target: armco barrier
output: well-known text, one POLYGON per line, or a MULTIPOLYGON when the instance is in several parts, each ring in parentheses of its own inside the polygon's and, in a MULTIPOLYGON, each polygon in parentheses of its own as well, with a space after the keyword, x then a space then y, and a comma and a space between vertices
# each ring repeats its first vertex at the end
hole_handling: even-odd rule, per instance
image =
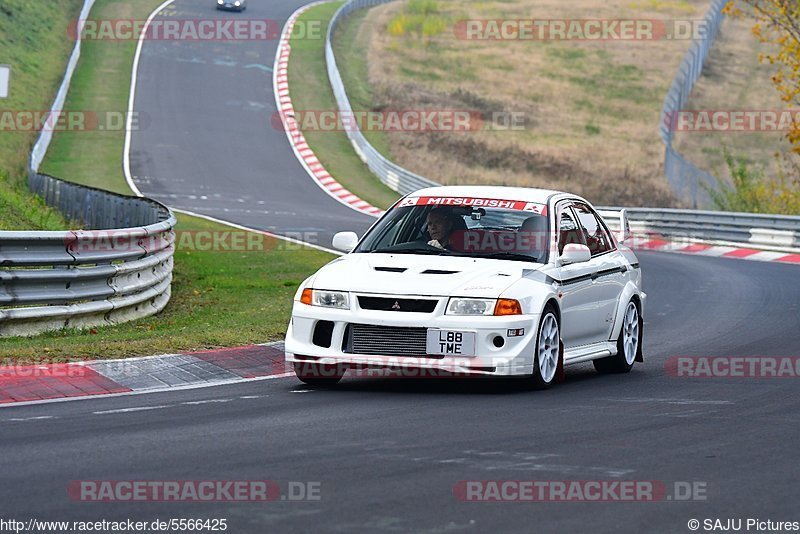
MULTIPOLYGON (((357 154, 377 177, 391 189, 400 193, 406 194, 422 188, 439 185, 435 182, 411 172, 383 157, 367 140, 355 124, 353 128, 346 128, 346 133, 357 154)), ((326 37, 325 50, 328 75, 339 110, 345 116, 352 112, 352 108, 336 63, 332 45, 332 37, 339 23, 350 13, 359 9, 387 3, 395 0, 349 0, 334 15, 330 23, 326 37)))
MULTIPOLYGON (((64 106, 69 89, 73 73, 77 66, 81 53, 81 39, 79 38, 86 20, 89 18, 89 14, 96 0, 84 0, 83 6, 78 17, 78 23, 75 44, 67 65, 63 79, 55 98, 50 113, 50 117, 56 116, 60 113, 64 106)), ((30 156, 29 165, 30 169, 34 172, 38 172, 41 163, 48 149, 53 133, 53 129, 43 128, 33 148, 30 156)), ((57 124, 55 120, 48 118, 47 124, 57 124)))
MULTIPOLYGON (((800 249, 800 217, 687 210, 638 208, 626 208, 633 231, 640 233, 656 233, 661 235, 705 241, 744 243, 756 248, 794 252, 800 249)), ((712 188, 715 182, 712 176, 697 168, 674 151, 671 145, 674 133, 666 121, 670 114, 682 109, 694 84, 699 76, 724 16, 722 10, 727 0, 714 0, 704 19, 706 31, 704 38, 693 42, 683 61, 665 102, 660 133, 666 145, 666 167, 667 177, 674 191, 680 196, 689 195, 696 203, 703 195, 702 182, 712 188)), ((386 159, 368 141, 354 124, 346 132, 356 152, 380 180, 394 190, 404 194, 426 187, 440 184, 415 174, 386 159)), ((390 2, 395 0, 349 0, 333 16, 326 37, 326 56, 328 75, 340 111, 346 114, 353 111, 333 54, 332 37, 339 23, 353 11, 390 2)), ((612 228, 618 225, 619 208, 602 208, 604 215, 612 228)))
MULTIPOLYGON (((732 243, 758 249, 788 252, 792 253, 800 250, 800 216, 794 216, 674 209, 652 208, 625 208, 632 230, 636 234, 654 234, 668 237, 715 243, 732 243)), ((600 213, 614 231, 619 228, 619 213, 622 208, 615 207, 599 208, 600 213)))
POLYGON ((0 232, 0 336, 29 335, 61 328, 113 324, 151 315, 163 309, 171 296, 175 218, 168 208, 150 199, 124 196, 80 186, 42 175, 31 175, 32 189, 79 224, 92 230, 46 232, 34 231, 0 232))
MULTIPOLYGON (((674 150, 672 146, 674 131, 669 125, 670 118, 683 108, 694 85, 701 73, 703 65, 712 46, 724 16, 722 9, 728 0, 713 0, 711 7, 706 14, 704 20, 705 35, 694 41, 682 61, 678 72, 666 97, 661 116, 660 134, 665 144, 665 172, 668 182, 677 197, 690 199, 695 207, 707 203, 708 197, 704 187, 714 188, 717 182, 712 175, 696 167, 674 150)), ((367 140, 356 125, 345 130, 357 154, 380 180, 393 190, 404 194, 425 187, 438 184, 403 168, 383 157, 367 140)), ((328 75, 339 110, 344 114, 350 113, 352 108, 336 63, 332 45, 332 37, 339 23, 353 11, 391 2, 396 0, 349 0, 333 16, 326 37, 326 56, 328 75)))
MULTIPOLYGON (((47 232, 35 231, 0 231, 0 336, 29 335, 62 328, 114 324, 151 315, 163 309, 170 299, 173 262, 175 217, 167 207, 150 199, 121 195, 83 186, 38 173, 39 167, 51 142, 52 132, 44 128, 33 148, 29 162, 29 188, 62 213, 66 219, 85 230, 47 232)), ((51 109, 51 114, 60 113, 66 99, 72 75, 80 58, 80 39, 76 39, 62 82, 51 109)), ((85 0, 78 20, 86 20, 95 0, 85 0)))

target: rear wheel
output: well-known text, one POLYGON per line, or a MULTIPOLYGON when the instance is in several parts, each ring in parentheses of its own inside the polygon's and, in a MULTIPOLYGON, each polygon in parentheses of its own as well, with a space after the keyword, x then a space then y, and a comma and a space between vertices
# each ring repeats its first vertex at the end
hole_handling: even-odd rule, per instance
POLYGON ((626 307, 624 314, 622 327, 617 342, 617 355, 592 361, 597 371, 603 373, 626 373, 630 371, 633 366, 636 357, 639 350, 642 337, 642 332, 638 307, 635 301, 631 300, 626 307))
POLYGON ((293 362, 294 370, 298 378, 306 384, 318 387, 330 387, 336 385, 342 378, 346 370, 343 366, 334 364, 333 365, 312 363, 308 362, 293 362))
POLYGON ((535 356, 533 364, 533 372, 530 378, 531 386, 535 389, 545 389, 550 387, 555 379, 561 354, 560 347, 560 327, 555 312, 551 307, 546 307, 539 324, 535 348, 535 356))

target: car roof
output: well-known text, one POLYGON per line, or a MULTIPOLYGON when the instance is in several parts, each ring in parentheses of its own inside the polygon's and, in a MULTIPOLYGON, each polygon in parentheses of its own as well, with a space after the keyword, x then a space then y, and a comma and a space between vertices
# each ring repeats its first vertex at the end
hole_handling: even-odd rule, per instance
POLYGON ((536 188, 497 186, 436 186, 422 189, 409 194, 408 196, 417 197, 431 196, 454 197, 483 198, 509 200, 516 200, 546 204, 551 199, 555 200, 566 197, 585 200, 578 196, 560 191, 536 188))

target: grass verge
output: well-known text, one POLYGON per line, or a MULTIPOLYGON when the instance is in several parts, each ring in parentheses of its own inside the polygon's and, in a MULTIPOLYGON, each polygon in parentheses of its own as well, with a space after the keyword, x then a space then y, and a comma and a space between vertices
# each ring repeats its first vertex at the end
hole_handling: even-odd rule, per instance
MULTIPOLYGON (((400 195, 382 184, 369 170, 356 154, 344 131, 304 131, 304 135, 310 147, 331 175, 346 188, 377 207, 386 208, 396 200, 400 195)), ((325 38, 311 39, 295 36, 289 41, 292 47, 288 73, 290 92, 294 108, 298 111, 334 111, 338 109, 328 80, 325 59, 325 38)), ((312 22, 320 21, 324 37, 329 21, 342 2, 332 2, 311 8, 301 15, 298 21, 298 27, 311 26, 312 22)), ((346 64, 359 55, 357 47, 346 39, 337 39, 341 43, 348 43, 336 51, 339 65, 346 64)), ((353 110, 365 109, 360 101, 353 101, 353 110)), ((381 149, 381 142, 372 135, 369 139, 381 149)), ((359 71, 355 69, 351 71, 358 78, 359 71)))
POLYGON ((70 21, 77 17, 82 4, 82 0, 66 0, 55 2, 48 0, 36 0, 23 2, 0 2, 0 63, 11 65, 9 98, 0 100, 2 119, 0 126, 0 230, 58 230, 66 228, 67 224, 57 212, 45 206, 43 202, 28 191, 26 181, 29 154, 38 132, 29 127, 29 123, 18 120, 17 112, 41 112, 49 109, 62 77, 73 44, 67 31, 70 21))
MULTIPOLYGON (((85 112, 90 117, 96 113, 104 128, 77 132, 57 132, 42 165, 43 172, 77 183, 125 194, 131 194, 125 180, 120 180, 122 155, 125 135, 124 125, 106 124, 107 120, 127 114, 132 62, 138 40, 88 40, 83 42, 79 67, 74 73, 65 109, 85 112)), ((108 20, 119 20, 144 19, 164 0, 98 0, 91 13, 91 19, 108 20)))
MULTIPOLYGON (((18 361, 57 361, 136 356, 258 343, 282 338, 290 315, 291 299, 301 281, 332 258, 330 254, 272 239, 243 240, 255 245, 242 247, 246 250, 224 252, 203 250, 199 240, 185 240, 181 237, 203 232, 206 238, 232 231, 229 227, 197 218, 180 215, 171 302, 156 316, 116 326, 82 330, 65 330, 28 338, 11 338, 0 340, 0 358, 13 358, 18 361)), ((124 132, 61 133, 55 137, 44 169, 62 178, 128 193, 121 167, 124 132)), ((68 99, 69 106, 87 110, 123 110, 127 108, 131 64, 136 44, 100 41, 87 46, 68 99)), ((144 19, 159 1, 153 0, 99 0, 91 16, 115 19, 129 17, 144 19)))

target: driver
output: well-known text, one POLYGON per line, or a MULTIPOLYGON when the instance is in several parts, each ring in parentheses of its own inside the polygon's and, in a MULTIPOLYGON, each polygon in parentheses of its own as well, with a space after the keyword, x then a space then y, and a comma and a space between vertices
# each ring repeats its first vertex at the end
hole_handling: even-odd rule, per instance
POLYGON ((458 216, 453 213, 449 208, 440 207, 432 210, 428 213, 427 220, 427 228, 431 239, 427 244, 431 246, 442 249, 450 249, 450 244, 449 239, 451 234, 456 227, 458 216))

